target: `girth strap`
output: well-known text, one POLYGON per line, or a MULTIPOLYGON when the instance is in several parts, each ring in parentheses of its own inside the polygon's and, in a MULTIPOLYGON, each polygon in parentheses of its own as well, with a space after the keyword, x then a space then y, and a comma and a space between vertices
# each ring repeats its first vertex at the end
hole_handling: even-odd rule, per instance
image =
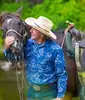
POLYGON ((80 58, 80 56, 79 52, 80 54, 79 49, 79 43, 75 43, 75 59, 77 67, 78 72, 82 72, 83 71, 82 67, 80 63, 79 56, 80 58))
POLYGON ((80 63, 80 59, 79 58, 80 56, 79 52, 80 54, 79 47, 79 43, 75 43, 75 59, 77 67, 77 71, 79 80, 81 84, 81 85, 85 85, 85 71, 83 71, 83 69, 80 63))

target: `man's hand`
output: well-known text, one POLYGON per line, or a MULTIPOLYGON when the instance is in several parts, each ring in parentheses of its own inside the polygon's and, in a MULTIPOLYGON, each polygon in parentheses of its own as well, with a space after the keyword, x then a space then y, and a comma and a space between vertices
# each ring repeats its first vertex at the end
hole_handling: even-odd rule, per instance
POLYGON ((4 47, 5 49, 9 49, 11 44, 14 42, 15 38, 12 36, 7 36, 4 42, 4 47))
POLYGON ((51 99, 54 100, 64 100, 61 98, 53 98, 55 99, 51 99))
POLYGON ((64 100, 61 98, 56 98, 56 100, 64 100))
POLYGON ((65 22, 69 25, 68 26, 65 30, 64 33, 65 35, 73 26, 74 28, 74 23, 72 23, 68 21, 65 22))

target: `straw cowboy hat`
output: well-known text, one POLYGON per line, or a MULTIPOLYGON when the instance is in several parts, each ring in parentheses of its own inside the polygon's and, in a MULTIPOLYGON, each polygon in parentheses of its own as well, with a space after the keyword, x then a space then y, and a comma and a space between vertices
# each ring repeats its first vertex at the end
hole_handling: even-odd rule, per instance
POLYGON ((48 36, 54 39, 56 39, 57 38, 55 34, 51 31, 53 25, 52 21, 45 17, 41 16, 37 19, 32 17, 30 17, 26 18, 25 21, 28 25, 38 30, 43 33, 43 34, 48 36))

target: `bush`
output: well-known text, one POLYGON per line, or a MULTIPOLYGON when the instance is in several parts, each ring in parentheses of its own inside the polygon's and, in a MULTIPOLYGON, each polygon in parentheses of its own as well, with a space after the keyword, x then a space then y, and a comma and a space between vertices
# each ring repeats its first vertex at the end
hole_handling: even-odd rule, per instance
POLYGON ((85 3, 84 0, 81 0, 81 3, 80 1, 76 2, 76 0, 52 0, 54 1, 48 0, 43 0, 45 1, 41 4, 38 4, 32 7, 28 1, 24 0, 21 1, 23 2, 17 3, 11 2, 9 6, 9 3, 5 2, 2 5, 0 11, 3 12, 1 11, 11 12, 15 12, 19 7, 23 6, 22 16, 21 16, 23 20, 27 17, 34 17, 36 18, 40 16, 45 16, 52 20, 54 24, 53 29, 56 30, 54 29, 65 28, 67 25, 65 23, 66 20, 68 20, 75 23, 76 28, 80 30, 85 31, 85 19, 84 21, 85 15, 85 8, 83 3, 85 3))

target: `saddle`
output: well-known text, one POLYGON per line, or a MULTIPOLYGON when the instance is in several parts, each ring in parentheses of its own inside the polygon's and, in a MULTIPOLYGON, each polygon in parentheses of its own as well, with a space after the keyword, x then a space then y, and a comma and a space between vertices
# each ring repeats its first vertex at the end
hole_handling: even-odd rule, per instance
POLYGON ((77 71, 79 80, 81 84, 81 85, 85 85, 85 35, 80 33, 77 31, 76 32, 78 33, 74 34, 75 33, 71 34, 73 33, 69 34, 71 33, 67 33, 66 38, 67 51, 68 51, 71 56, 73 54, 75 57, 75 59, 77 67, 77 71), (74 40, 72 40, 72 35, 74 38, 74 40))
POLYGON ((75 28, 72 28, 72 29, 68 31, 71 33, 72 37, 74 37, 77 42, 78 44, 79 42, 79 47, 84 48, 85 48, 85 33, 79 31, 75 28))
POLYGON ((83 48, 85 48, 85 37, 79 41, 76 42, 78 42, 80 47, 83 48))
POLYGON ((77 67, 77 71, 79 80, 81 84, 81 85, 85 86, 85 38, 81 39, 83 40, 77 41, 76 40, 75 47, 75 59, 77 67))

